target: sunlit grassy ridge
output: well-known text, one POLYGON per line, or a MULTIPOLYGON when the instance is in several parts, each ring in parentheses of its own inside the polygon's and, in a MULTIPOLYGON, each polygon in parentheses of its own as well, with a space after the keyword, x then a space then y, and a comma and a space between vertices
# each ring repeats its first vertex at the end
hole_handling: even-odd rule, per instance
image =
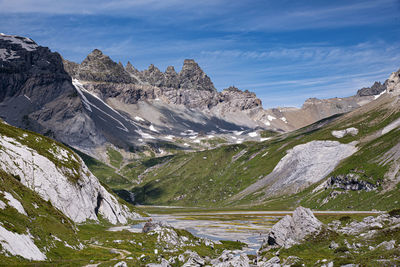
POLYGON ((337 115, 291 133, 274 136, 269 140, 264 142, 248 142, 238 145, 226 145, 210 150, 188 153, 179 153, 158 167, 142 173, 142 167, 126 165, 124 169, 127 174, 132 166, 132 173, 141 174, 143 182, 133 188, 137 202, 145 204, 193 206, 214 207, 236 207, 244 205, 250 208, 256 207, 262 209, 292 209, 301 203, 309 207, 325 209, 341 209, 354 208, 358 209, 391 208, 397 200, 396 196, 390 192, 383 193, 381 185, 390 166, 381 164, 381 157, 399 142, 399 130, 394 130, 380 137, 380 130, 400 117, 400 113, 396 108, 392 108, 388 99, 384 99, 369 108, 341 116, 337 115), (282 157, 286 155, 286 151, 297 145, 309 142, 314 140, 336 140, 342 143, 358 142, 357 147, 359 151, 352 156, 342 161, 336 169, 329 176, 356 172, 362 179, 377 185, 379 190, 371 192, 356 192, 350 191, 322 205, 322 201, 333 190, 328 190, 316 196, 311 193, 311 188, 292 196, 283 196, 273 199, 260 192, 256 192, 238 201, 230 201, 231 197, 271 172, 282 157), (335 138, 332 134, 332 130, 340 130, 355 126, 360 132, 354 136, 348 135, 340 139, 335 138), (356 205, 345 204, 355 201, 356 205), (382 193, 386 197, 381 199, 382 193))

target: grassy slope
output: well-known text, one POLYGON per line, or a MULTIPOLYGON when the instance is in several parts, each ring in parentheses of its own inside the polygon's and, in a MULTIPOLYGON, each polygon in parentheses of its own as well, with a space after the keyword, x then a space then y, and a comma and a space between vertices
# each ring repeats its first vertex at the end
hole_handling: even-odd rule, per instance
MULTIPOLYGON (((132 259, 124 260, 131 266, 144 266, 150 262, 157 262, 158 257, 153 250, 157 248, 165 257, 176 256, 189 249, 196 251, 201 255, 214 256, 226 249, 233 249, 240 248, 243 244, 235 242, 226 242, 212 249, 203 244, 181 248, 174 252, 164 252, 164 244, 157 242, 156 236, 140 233, 136 234, 126 231, 112 232, 106 231, 111 225, 100 217, 100 222, 89 222, 79 225, 74 223, 58 210, 53 207, 50 202, 44 200, 36 193, 20 183, 19 178, 0 170, 0 191, 11 193, 23 206, 28 216, 18 213, 16 209, 8 206, 4 209, 0 209, 0 224, 8 230, 20 234, 31 234, 34 241, 40 250, 46 254, 48 261, 44 262, 33 262, 17 256, 10 257, 0 252, 1 265, 14 266, 36 265, 63 266, 80 266, 92 263, 100 263, 100 267, 113 265, 120 261, 115 253, 111 249, 124 249, 132 259), (83 249, 77 249, 69 248, 66 244, 76 248, 81 244, 85 245, 83 249), (138 259, 142 254, 146 256, 142 259, 138 259), (117 243, 113 240, 122 240, 117 243)), ((0 123, 0 134, 14 138, 26 145, 38 151, 41 155, 49 157, 59 167, 79 167, 70 162, 60 162, 49 150, 56 152, 56 147, 61 147, 69 151, 74 160, 78 160, 71 149, 41 135, 0 123)), ((83 154, 78 154, 91 163, 92 169, 103 174, 103 179, 108 174, 125 182, 125 177, 116 175, 114 169, 83 154)), ((177 230, 179 234, 187 237, 194 242, 199 240, 184 230, 177 230)), ((145 160, 144 165, 149 166, 159 163, 160 159, 145 160)), ((0 198, 4 203, 8 202, 0 192, 0 198)), ((119 200, 125 205, 124 200, 119 200)))
POLYGON ((366 193, 351 192, 343 195, 325 205, 318 205, 329 191, 322 193, 316 197, 311 198, 310 189, 293 196, 270 199, 260 193, 255 193, 238 202, 229 203, 229 197, 242 190, 262 177, 270 173, 289 148, 314 140, 338 140, 331 135, 331 131, 354 127, 359 128, 359 133, 356 137, 349 135, 339 140, 344 143, 361 140, 358 146, 359 152, 345 160, 336 168, 332 175, 345 174, 355 170, 363 174, 361 178, 371 182, 381 181, 389 167, 380 165, 377 159, 395 145, 399 139, 399 131, 393 131, 376 139, 370 138, 373 134, 396 119, 400 117, 398 110, 391 108, 389 99, 381 99, 378 103, 352 113, 325 120, 295 132, 275 137, 265 142, 223 146, 213 150, 177 155, 162 167, 149 172, 144 177, 144 183, 134 189, 139 202, 147 204, 161 204, 214 207, 245 205, 251 204, 263 209, 290 209, 300 203, 310 207, 326 209, 342 209, 351 206, 358 209, 370 209, 375 208, 386 209, 392 207, 399 197, 392 191, 384 194, 388 201, 382 199, 382 195, 376 192, 366 193), (233 162, 232 157, 245 150, 243 155, 233 162), (354 201, 358 201, 358 205, 351 205, 345 204, 354 201), (264 199, 268 198, 260 204, 260 200, 264 199))
POLYGON ((58 167, 62 169, 64 168, 72 170, 75 175, 71 174, 65 173, 69 177, 71 181, 77 181, 79 178, 78 174, 80 170, 81 165, 78 158, 72 151, 72 150, 64 145, 57 142, 52 139, 36 133, 29 131, 20 129, 16 127, 11 126, 0 121, 0 135, 10 137, 16 140, 20 143, 36 151, 41 155, 47 158, 51 161, 58 167), (68 151, 69 160, 59 160, 56 156, 58 153, 58 147, 68 151))
MULTIPOLYGON (((16 256, 10 257, 0 253, 1 265, 18 266, 39 264, 45 266, 80 266, 92 263, 103 263, 99 266, 112 266, 121 260, 114 259, 118 256, 109 249, 122 249, 128 251, 128 255, 134 259, 124 260, 131 266, 143 266, 150 262, 157 262, 158 255, 154 255, 154 249, 158 249, 164 257, 176 256, 189 249, 197 252, 203 256, 214 256, 226 249, 233 249, 240 248, 242 244, 234 242, 227 242, 221 245, 217 245, 214 250, 201 244, 196 246, 184 247, 174 252, 165 252, 161 243, 157 242, 157 236, 140 233, 136 234, 126 231, 110 232, 106 230, 111 226, 105 221, 98 223, 90 222, 77 226, 48 202, 41 199, 39 195, 25 187, 15 178, 0 170, 0 191, 10 192, 23 206, 29 216, 22 215, 15 209, 9 206, 5 209, 0 211, 0 221, 7 230, 21 234, 29 233, 34 237, 35 243, 42 251, 48 250, 47 254, 48 262, 32 262, 16 256), (64 241, 75 247, 82 243, 85 247, 81 251, 64 246, 64 241), (142 254, 146 255, 144 259, 137 260, 142 254), (54 236, 62 240, 62 242, 54 240, 54 236), (120 240, 118 244, 113 240, 120 240), (38 205, 36 209, 33 204, 38 205)), ((179 234, 185 236, 194 241, 199 240, 184 230, 177 230, 179 234)), ((2 194, 0 194, 0 200, 7 203, 2 194)))
POLYGON ((130 184, 130 181, 125 177, 121 175, 117 174, 115 169, 102 162, 87 155, 77 150, 73 150, 84 160, 85 163, 93 174, 103 183, 108 185, 109 187, 113 189, 122 187, 130 184))

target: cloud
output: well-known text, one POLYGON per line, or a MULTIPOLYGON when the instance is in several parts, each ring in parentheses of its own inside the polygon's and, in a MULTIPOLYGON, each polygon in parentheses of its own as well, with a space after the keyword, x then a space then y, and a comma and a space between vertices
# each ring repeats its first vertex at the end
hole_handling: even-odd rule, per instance
POLYGON ((398 0, 387 0, 349 1, 337 0, 333 2, 295 1, 276 0, 272 1, 254 0, 243 1, 213 0, 192 1, 182 0, 93 0, 72 0, 66 1, 44 0, 0 0, 0 13, 6 14, 19 13, 36 13, 54 15, 87 15, 122 16, 141 19, 158 25, 163 24, 179 25, 186 21, 200 21, 189 26, 196 28, 205 28, 223 31, 274 31, 329 28, 380 23, 397 18, 398 0))

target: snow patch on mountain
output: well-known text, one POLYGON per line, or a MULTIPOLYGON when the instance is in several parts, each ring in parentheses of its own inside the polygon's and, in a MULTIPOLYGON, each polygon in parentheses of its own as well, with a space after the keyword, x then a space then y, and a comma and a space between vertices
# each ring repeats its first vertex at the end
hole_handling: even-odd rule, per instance
POLYGON ((385 90, 383 91, 379 94, 374 96, 374 99, 377 99, 385 93, 387 92, 385 90))
POLYGON ((164 137, 165 139, 169 140, 173 140, 174 138, 174 136, 172 135, 168 135, 164 137))
POLYGON ((8 61, 12 59, 16 59, 21 57, 19 56, 17 56, 15 51, 7 49, 0 49, 0 60, 4 61, 8 61))
POLYGON ((154 132, 160 132, 152 125, 150 125, 149 129, 154 132))
POLYGON ((142 118, 138 116, 136 116, 133 118, 137 121, 141 121, 143 122, 146 121, 142 118))
POLYGON ((25 37, 20 37, 18 36, 1 34, 0 37, 0 39, 7 41, 14 44, 18 44, 24 49, 28 51, 33 51, 37 49, 38 45, 35 43, 34 43, 32 39, 25 37))
POLYGON ((15 256, 17 255, 30 260, 42 261, 46 260, 46 255, 40 251, 33 241, 31 236, 27 234, 22 234, 14 233, 5 229, 4 227, 0 226, 0 243, 3 249, 5 250, 10 254, 15 256))
POLYGON ((258 133, 256 132, 252 132, 248 134, 250 137, 257 137, 258 135, 258 133))

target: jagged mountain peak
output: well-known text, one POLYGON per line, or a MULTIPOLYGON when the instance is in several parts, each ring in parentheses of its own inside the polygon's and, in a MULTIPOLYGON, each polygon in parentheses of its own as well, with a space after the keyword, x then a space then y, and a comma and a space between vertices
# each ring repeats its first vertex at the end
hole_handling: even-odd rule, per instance
POLYGON ((174 66, 168 66, 165 72, 167 74, 177 74, 176 70, 175 70, 174 66))
POLYGON ((197 90, 216 91, 216 89, 210 78, 208 77, 196 62, 192 59, 185 59, 183 65, 182 69, 179 73, 180 83, 180 88, 183 89, 197 90))
POLYGON ((126 67, 125 65, 125 70, 129 73, 133 74, 137 74, 139 71, 132 65, 130 61, 128 61, 126 67))
POLYGON ((377 95, 386 90, 387 86, 387 82, 386 80, 383 84, 380 82, 375 81, 375 83, 370 87, 364 87, 357 91, 357 96, 366 96, 377 95))
POLYGON ((388 79, 387 82, 387 92, 393 95, 400 95, 400 69, 397 71, 392 73, 388 79))
POLYGON ((236 87, 235 86, 231 86, 227 88, 222 91, 227 91, 238 92, 242 90, 240 90, 236 87))
POLYGON ((117 64, 111 60, 111 58, 104 54, 103 53, 102 51, 98 49, 94 49, 91 53, 90 52, 82 62, 81 64, 83 65, 88 64, 92 61, 97 61, 110 62, 117 64))
POLYGON ((160 68, 157 68, 154 64, 150 64, 149 68, 148 66, 148 71, 155 72, 160 72, 160 73, 162 72, 158 69, 160 68))
POLYGON ((125 69, 122 64, 119 64, 115 62, 108 56, 98 49, 94 49, 82 62, 78 67, 77 74, 77 78, 80 80, 102 82, 130 83, 137 83, 137 80, 130 75, 125 69))
POLYGON ((100 56, 104 55, 102 51, 99 49, 95 48, 89 55, 96 55, 100 56))

